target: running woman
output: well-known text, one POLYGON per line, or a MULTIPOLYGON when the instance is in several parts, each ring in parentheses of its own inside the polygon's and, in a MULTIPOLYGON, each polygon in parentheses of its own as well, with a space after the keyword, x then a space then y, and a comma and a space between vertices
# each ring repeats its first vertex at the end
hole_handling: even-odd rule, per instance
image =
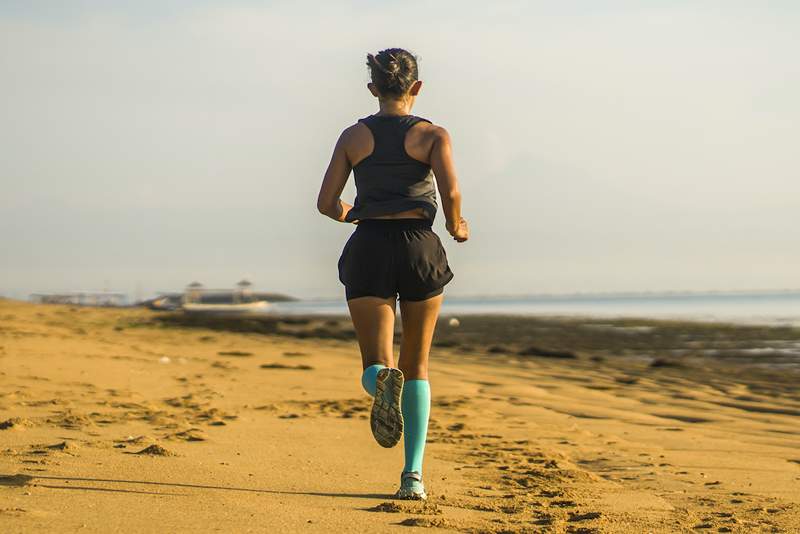
POLYGON ((374 438, 383 447, 394 447, 403 435, 405 461, 396 498, 426 499, 422 470, 431 399, 428 377, 428 356, 446 285, 453 277, 441 241, 431 228, 437 210, 436 189, 438 185, 447 230, 456 242, 465 242, 469 235, 467 223, 461 216, 461 199, 447 130, 410 113, 421 88, 416 58, 405 49, 391 48, 366 57, 372 80, 366 87, 378 101, 379 110, 344 130, 336 144, 318 196, 318 211, 336 221, 358 224, 344 247, 338 262, 339 280, 344 284, 347 303, 359 343, 363 367, 362 386, 374 398, 370 421, 374 438), (398 297, 403 331, 396 369, 394 363, 393 336, 398 297), (340 197, 352 169, 358 194, 352 207, 340 197))

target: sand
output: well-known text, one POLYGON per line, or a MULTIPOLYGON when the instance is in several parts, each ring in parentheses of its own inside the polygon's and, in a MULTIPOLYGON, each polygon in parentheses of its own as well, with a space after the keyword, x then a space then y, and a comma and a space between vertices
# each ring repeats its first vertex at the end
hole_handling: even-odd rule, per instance
POLYGON ((463 318, 457 330, 442 321, 432 356, 433 409, 424 476, 431 497, 427 503, 392 501, 402 465, 402 448, 382 449, 371 437, 367 420, 369 400, 360 389, 357 347, 345 320, 294 320, 277 323, 199 321, 137 309, 107 309, 36 305, 0 300, 0 532, 571 532, 800 532, 800 397, 795 369, 768 359, 787 356, 775 343, 795 343, 800 332, 667 324, 654 336, 652 323, 584 324, 569 320, 463 318), (745 341, 763 344, 763 336, 772 337, 766 366, 745 341), (680 340, 693 350, 665 347, 668 339, 680 340), (728 347, 727 357, 707 358, 702 354, 720 354, 720 344, 728 347))

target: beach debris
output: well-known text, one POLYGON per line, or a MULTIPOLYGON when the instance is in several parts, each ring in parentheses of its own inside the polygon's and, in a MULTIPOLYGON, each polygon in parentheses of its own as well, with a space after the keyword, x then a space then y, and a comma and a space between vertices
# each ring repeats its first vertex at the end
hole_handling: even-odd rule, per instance
POLYGON ((10 418, 4 421, 0 422, 0 430, 13 429, 19 430, 29 426, 33 426, 32 422, 28 420, 23 418, 16 417, 14 418, 10 418))
POLYGON ((121 440, 115 440, 118 442, 122 442, 132 444, 140 444, 155 440, 153 437, 147 436, 142 435, 138 436, 129 435, 121 440))
POLYGON ((167 356, 163 356, 158 359, 159 363, 164 364, 168 364, 171 362, 171 358, 170 358, 167 356))
POLYGON ((539 348, 540 347, 531 346, 519 351, 518 354, 524 356, 534 356, 565 359, 575 359, 578 357, 575 353, 568 351, 563 351, 539 348))
POLYGON ((448 324, 451 327, 456 328, 460 326, 460 322, 458 318, 457 318, 454 317, 449 319, 448 324))
POLYGON ((46 446, 47 449, 65 451, 75 451, 78 447, 74 443, 63 441, 58 443, 51 445, 46 446))
POLYGON ((160 446, 156 444, 153 444, 133 454, 141 455, 160 456, 176 456, 176 454, 171 452, 160 446))
POLYGON ((616 377, 614 378, 615 382, 628 385, 632 385, 637 383, 639 382, 639 378, 632 376, 619 376, 621 377, 616 377))
POLYGON ((166 439, 172 439, 185 441, 190 442, 206 441, 208 438, 202 430, 195 428, 189 429, 165 436, 166 439))
POLYGON ((663 358, 656 358, 650 363, 649 367, 654 368, 681 368, 686 366, 681 361, 669 359, 663 358))
POLYGON ((14 475, 0 475, 0 486, 20 487, 25 486, 31 484, 35 477, 23 474, 16 474, 14 475))
POLYGON ((229 351, 219 351, 217 354, 221 356, 231 356, 242 357, 253 356, 253 353, 245 351, 233 350, 229 351))

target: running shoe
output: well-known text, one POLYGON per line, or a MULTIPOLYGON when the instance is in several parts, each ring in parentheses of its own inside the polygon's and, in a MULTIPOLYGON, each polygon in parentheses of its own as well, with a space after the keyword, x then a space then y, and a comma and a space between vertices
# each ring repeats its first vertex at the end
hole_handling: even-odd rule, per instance
POLYGON ((400 440, 403 430, 403 419, 400 406, 401 397, 404 380, 403 374, 399 369, 385 368, 379 371, 377 375, 376 393, 371 411, 370 424, 374 438, 382 447, 389 448, 394 447, 400 440))
POLYGON ((401 482, 400 487, 396 493, 394 498, 408 500, 426 500, 427 498, 421 474, 415 471, 403 472, 401 475, 401 482))

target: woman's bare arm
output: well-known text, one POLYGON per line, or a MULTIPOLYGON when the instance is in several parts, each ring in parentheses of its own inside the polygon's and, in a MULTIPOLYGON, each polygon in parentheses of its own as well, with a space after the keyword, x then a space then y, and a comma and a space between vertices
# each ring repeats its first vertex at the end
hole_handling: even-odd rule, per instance
POLYGON ((319 212, 339 222, 345 222, 345 218, 352 206, 342 201, 340 197, 352 169, 346 150, 346 146, 352 130, 348 127, 340 136, 335 146, 332 157, 323 179, 317 202, 319 212))
POLYGON ((436 127, 434 134, 434 140, 431 150, 430 163, 436 179, 441 199, 442 207, 446 220, 446 230, 459 242, 467 241, 469 235, 467 223, 461 216, 461 196, 452 155, 452 147, 449 133, 443 127, 436 127))

